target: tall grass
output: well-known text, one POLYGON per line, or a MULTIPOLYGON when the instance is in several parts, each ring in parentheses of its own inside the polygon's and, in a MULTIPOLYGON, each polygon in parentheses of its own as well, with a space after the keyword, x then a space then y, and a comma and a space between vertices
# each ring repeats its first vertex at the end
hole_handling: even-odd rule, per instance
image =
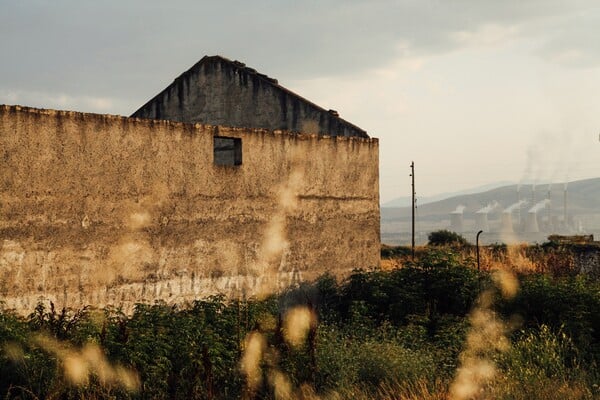
MULTIPOLYGON (((262 300, 230 301, 217 297, 182 307, 163 304, 138 305, 131 316, 114 309, 59 310, 40 305, 27 319, 5 310, 0 313, 0 395, 8 399, 65 398, 200 399, 457 399, 457 381, 472 385, 462 399, 600 399, 598 363, 600 359, 600 283, 582 277, 554 276, 520 268, 516 274, 501 268, 505 255, 485 254, 485 268, 479 274, 467 249, 462 254, 448 249, 422 249, 419 258, 391 271, 357 271, 340 283, 330 276, 262 300)), ((505 265, 520 263, 518 257, 505 265)))

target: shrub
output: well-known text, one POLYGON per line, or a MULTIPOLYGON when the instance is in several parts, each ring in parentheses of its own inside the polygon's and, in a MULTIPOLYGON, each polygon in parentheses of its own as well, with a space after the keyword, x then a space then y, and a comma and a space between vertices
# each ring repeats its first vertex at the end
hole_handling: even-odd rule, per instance
POLYGON ((432 231, 428 236, 428 245, 433 246, 465 246, 469 245, 468 241, 464 237, 457 233, 446 230, 432 231))
POLYGON ((527 327, 532 327, 538 324, 544 324, 554 329, 562 328, 573 340, 577 346, 596 358, 600 360, 600 283, 579 276, 574 278, 568 277, 554 278, 539 273, 522 277, 521 282, 521 287, 514 300, 498 305, 505 316, 520 315, 524 320, 527 327))

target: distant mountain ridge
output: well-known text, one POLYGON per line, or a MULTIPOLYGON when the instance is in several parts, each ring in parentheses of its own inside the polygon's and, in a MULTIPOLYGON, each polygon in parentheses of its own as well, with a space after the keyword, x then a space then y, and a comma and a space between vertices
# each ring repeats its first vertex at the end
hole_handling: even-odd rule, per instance
MULTIPOLYGON (((432 196, 417 197, 418 204, 422 205, 435 202, 462 195, 472 194, 482 192, 509 185, 514 184, 514 182, 508 181, 503 181, 479 186, 467 189, 461 191, 440 193, 432 196)), ((404 196, 389 201, 382 204, 381 207, 389 208, 402 207, 407 207, 411 206, 412 196, 404 196)))
MULTIPOLYGON (((526 211, 536 203, 548 197, 548 189, 550 189, 550 205, 548 209, 554 213, 560 213, 564 206, 564 182, 549 184, 511 184, 476 193, 461 194, 428 203, 418 202, 418 212, 419 218, 437 220, 449 218, 449 214, 459 206, 465 206, 464 214, 469 215, 492 203, 499 203, 494 212, 499 212, 520 200, 524 200, 528 203, 521 208, 526 211)), ((569 213, 585 215, 590 214, 600 214, 600 178, 592 178, 567 183, 567 199, 569 213)), ((410 200, 407 205, 399 207, 382 206, 381 213, 382 223, 387 220, 404 220, 410 217, 410 200)))

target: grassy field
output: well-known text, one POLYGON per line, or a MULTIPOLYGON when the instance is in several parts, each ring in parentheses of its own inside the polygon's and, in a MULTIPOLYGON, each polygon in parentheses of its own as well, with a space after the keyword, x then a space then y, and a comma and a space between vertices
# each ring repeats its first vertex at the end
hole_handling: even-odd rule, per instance
POLYGON ((58 310, 40 304, 26 319, 5 310, 0 313, 0 395, 7 399, 240 399, 600 399, 600 282, 574 272, 569 257, 549 257, 541 248, 493 246, 484 249, 478 271, 472 247, 420 247, 413 262, 406 248, 383 248, 384 270, 358 271, 340 282, 330 275, 268 298, 231 301, 216 297, 178 308, 162 304, 138 305, 133 315, 125 315, 117 309, 58 310))

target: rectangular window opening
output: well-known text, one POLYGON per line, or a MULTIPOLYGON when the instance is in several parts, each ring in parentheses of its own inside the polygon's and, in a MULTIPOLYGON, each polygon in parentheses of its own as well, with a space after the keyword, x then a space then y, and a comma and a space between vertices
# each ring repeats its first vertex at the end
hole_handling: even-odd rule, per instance
POLYGON ((241 138, 226 137, 214 136, 213 146, 214 154, 214 164, 222 166, 238 166, 242 164, 242 145, 241 138))

